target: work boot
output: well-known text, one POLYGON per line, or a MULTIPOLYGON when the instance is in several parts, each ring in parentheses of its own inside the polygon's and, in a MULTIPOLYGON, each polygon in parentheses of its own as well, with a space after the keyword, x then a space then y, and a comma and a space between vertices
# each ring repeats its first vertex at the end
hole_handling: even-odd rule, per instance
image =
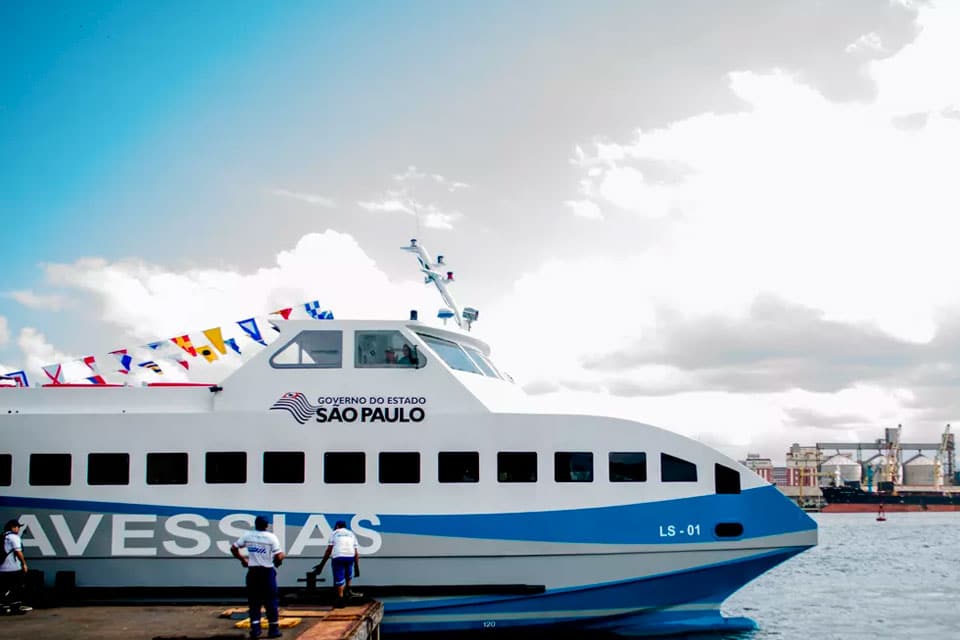
POLYGON ((270 623, 267 638, 277 638, 282 637, 282 634, 277 623, 270 623))
POLYGON ((250 632, 249 634, 249 638, 256 639, 261 637, 261 626, 259 622, 255 623, 251 622, 250 632))

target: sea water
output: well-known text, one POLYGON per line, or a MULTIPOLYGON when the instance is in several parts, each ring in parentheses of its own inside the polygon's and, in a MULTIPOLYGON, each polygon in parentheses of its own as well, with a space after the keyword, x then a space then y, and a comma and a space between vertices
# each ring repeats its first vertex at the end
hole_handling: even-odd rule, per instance
POLYGON ((746 640, 795 639, 836 640, 862 639, 960 639, 960 512, 887 513, 885 522, 877 522, 875 513, 849 514, 813 514, 819 526, 819 544, 758 578, 731 597, 722 608, 725 614, 751 617, 760 625, 760 630, 733 637, 746 640))

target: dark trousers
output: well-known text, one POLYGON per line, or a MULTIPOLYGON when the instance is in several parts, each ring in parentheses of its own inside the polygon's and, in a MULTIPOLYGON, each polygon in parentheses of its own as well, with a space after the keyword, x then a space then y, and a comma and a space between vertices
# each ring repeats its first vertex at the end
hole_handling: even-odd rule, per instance
POLYGON ((247 572, 246 583, 249 608, 249 615, 252 627, 255 622, 258 626, 261 616, 261 607, 265 607, 268 622, 275 624, 278 620, 278 592, 275 569, 266 567, 250 567, 247 572))
POLYGON ((0 602, 4 605, 13 605, 20 604, 22 600, 26 575, 23 571, 0 572, 0 602))

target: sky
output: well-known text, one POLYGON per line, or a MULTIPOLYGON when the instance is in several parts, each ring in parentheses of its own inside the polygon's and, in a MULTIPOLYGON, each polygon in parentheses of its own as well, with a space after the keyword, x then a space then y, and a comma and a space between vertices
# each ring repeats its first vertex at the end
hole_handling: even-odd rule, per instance
MULTIPOLYGON (((492 344, 494 360, 543 406, 557 411, 622 416, 675 430, 741 458, 751 451, 780 460, 792 442, 876 441, 884 428, 903 424, 905 441, 937 441, 945 425, 960 419, 960 296, 956 262, 960 146, 959 5, 902 1, 792 2, 327 2, 41 2, 0 2, 0 372, 26 369, 34 382, 45 379, 39 367, 200 330, 316 298, 340 318, 405 318, 412 307, 432 321, 440 302, 399 247, 414 237, 452 264, 459 302, 482 310, 473 333, 492 344)), ((223 377, 237 362, 193 365, 192 379, 223 377)))

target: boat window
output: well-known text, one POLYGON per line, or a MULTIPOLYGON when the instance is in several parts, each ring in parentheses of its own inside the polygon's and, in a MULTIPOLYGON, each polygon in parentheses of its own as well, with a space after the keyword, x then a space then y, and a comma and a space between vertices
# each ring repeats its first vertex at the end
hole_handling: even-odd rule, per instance
POLYGON ((492 365, 479 350, 468 345, 461 345, 482 372, 489 377, 499 378, 498 374, 492 365))
POLYGON ((66 486, 71 484, 71 454, 30 454, 29 484, 36 486, 66 486))
POLYGON ((647 482, 646 456, 645 452, 610 452, 608 457, 609 467, 609 478, 610 482, 647 482))
POLYGON ((356 353, 355 358, 355 366, 362 368, 423 368, 425 360, 415 345, 411 345, 400 331, 356 331, 355 336, 356 353))
POLYGON ((661 482, 697 482, 697 469, 695 464, 677 457, 665 453, 661 453, 661 482))
POLYGON ((147 461, 146 480, 148 485, 173 485, 188 484, 188 453, 147 453, 147 461))
POLYGON ((87 463, 87 485, 129 485, 129 453, 89 453, 87 463))
POLYGON ((302 332, 275 353, 270 360, 271 367, 279 368, 340 368, 342 364, 342 332, 325 330, 307 330, 302 332))
POLYGON ((205 479, 207 484, 242 484, 247 482, 247 454, 243 452, 207 452, 205 456, 205 479))
POLYGON ((361 484, 365 482, 365 452, 329 452, 324 454, 324 482, 330 484, 361 484))
POLYGON ((301 452, 281 451, 269 451, 263 453, 263 482, 270 484, 304 484, 305 470, 305 454, 301 452))
POLYGON ((0 486, 11 486, 12 482, 12 454, 0 454, 0 486))
POLYGON ((715 485, 717 494, 737 494, 741 493, 740 473, 736 470, 719 464, 715 464, 715 485))
POLYGON ((443 483, 476 483, 479 479, 479 452, 439 452, 438 457, 438 482, 443 483))
POLYGON ((379 482, 384 484, 405 483, 414 484, 420 482, 420 454, 416 452, 379 452, 379 482))
POLYGON ((593 482, 593 456, 592 452, 555 452, 554 456, 555 470, 555 482, 593 482))
POLYGON ((506 483, 531 483, 537 481, 537 452, 499 452, 497 456, 498 470, 498 481, 506 483))
POLYGON ((465 352, 457 343, 427 335, 422 334, 418 334, 433 351, 452 369, 483 375, 481 371, 465 352))

